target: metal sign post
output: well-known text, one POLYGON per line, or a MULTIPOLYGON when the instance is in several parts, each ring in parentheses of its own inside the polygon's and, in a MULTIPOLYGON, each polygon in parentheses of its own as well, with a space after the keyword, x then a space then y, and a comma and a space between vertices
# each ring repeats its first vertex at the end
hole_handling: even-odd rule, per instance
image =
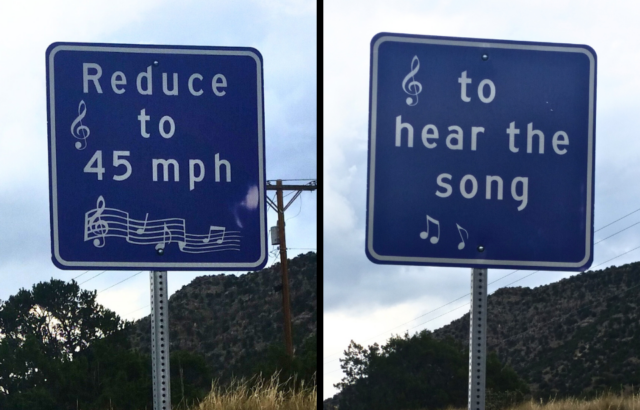
POLYGON ((487 330, 486 323, 487 277, 487 269, 474 269, 471 270, 471 302, 470 317, 469 372, 468 410, 485 410, 486 361, 486 334, 487 330))
POLYGON ((170 375, 169 332, 169 316, 167 286, 167 271, 150 271, 151 287, 151 314, 152 362, 153 384, 153 406, 154 410, 171 410, 170 375))

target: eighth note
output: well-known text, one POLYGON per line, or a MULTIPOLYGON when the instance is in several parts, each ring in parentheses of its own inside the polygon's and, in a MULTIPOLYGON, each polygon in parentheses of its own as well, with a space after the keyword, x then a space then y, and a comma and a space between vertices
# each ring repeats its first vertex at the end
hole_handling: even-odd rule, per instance
MULTIPOLYGON (((139 234, 145 233, 144 232, 146 228, 148 217, 148 213, 146 213, 144 224, 142 228, 138 228, 136 232, 139 234)), ((166 224, 165 225, 166 227, 166 224)))
POLYGON ((406 100, 407 105, 412 106, 417 105, 418 101, 418 95, 422 90, 422 85, 417 81, 415 81, 414 76, 418 71, 420 67, 419 60, 416 54, 413 58, 411 62, 411 71, 405 77, 402 83, 402 87, 404 92, 414 97, 415 97, 415 102, 412 97, 408 97, 406 100), (408 84, 406 83, 411 80, 408 84))
POLYGON ((157 250, 162 249, 163 251, 166 245, 166 244, 171 242, 172 238, 171 231, 167 228, 167 224, 165 223, 164 222, 163 236, 163 240, 162 242, 157 244, 155 248, 157 250), (167 242, 166 237, 168 232, 169 238, 167 242))
POLYGON ((211 239, 212 232, 215 230, 220 231, 222 231, 222 236, 221 238, 216 240, 216 244, 220 244, 223 242, 226 229, 225 227, 210 226, 208 237, 203 239, 202 242, 205 243, 209 243, 211 239))
POLYGON ((437 244, 439 240, 440 234, 440 226, 439 221, 436 220, 427 215, 426 214, 427 226, 427 230, 420 233, 420 238, 423 239, 427 239, 429 236, 429 222, 431 222, 436 225, 437 225, 438 229, 438 232, 437 236, 432 236, 430 240, 431 244, 437 244))
POLYGON ((461 230, 465 231, 465 232, 467 235, 467 240, 469 237, 468 231, 456 223, 459 233, 463 242, 459 243, 458 248, 460 250, 464 249, 465 246, 465 242, 463 237, 462 236, 461 230))

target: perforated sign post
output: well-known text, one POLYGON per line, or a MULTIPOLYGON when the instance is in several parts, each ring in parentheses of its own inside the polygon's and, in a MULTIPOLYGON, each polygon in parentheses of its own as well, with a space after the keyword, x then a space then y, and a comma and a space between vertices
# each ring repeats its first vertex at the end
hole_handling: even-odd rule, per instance
POLYGON ((590 46, 425 36, 382 33, 372 38, 371 46, 368 181, 366 231, 366 255, 375 263, 435 266, 472 267, 472 293, 469 406, 474 409, 484 408, 484 360, 487 268, 502 268, 583 271, 591 265, 593 257, 593 228, 596 84, 596 54, 590 46))
POLYGON ((261 269, 266 263, 266 224, 262 58, 257 50, 250 48, 196 47, 53 43, 47 50, 47 81, 52 257, 54 264, 62 269, 234 270, 261 269))
POLYGON ((53 43, 46 52, 52 261, 60 269, 146 269, 151 270, 152 358, 154 410, 171 409, 169 366, 169 324, 167 270, 258 270, 267 263, 264 143, 263 78, 262 57, 257 50, 250 48, 160 46, 53 43))

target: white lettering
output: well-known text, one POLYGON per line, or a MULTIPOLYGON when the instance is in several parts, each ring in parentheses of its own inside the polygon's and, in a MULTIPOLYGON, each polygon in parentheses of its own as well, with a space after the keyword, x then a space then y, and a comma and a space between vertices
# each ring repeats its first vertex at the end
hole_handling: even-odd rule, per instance
POLYGON ((139 119, 141 128, 140 130, 142 137, 146 138, 150 138, 150 134, 146 131, 146 123, 150 118, 150 116, 147 116, 145 110, 147 109, 142 109, 139 116, 137 118, 139 119))
POLYGON ((469 78, 467 78, 467 71, 462 72, 460 79, 459 77, 458 81, 461 85, 461 97, 462 101, 467 102, 471 100, 467 95, 466 85, 471 83, 473 81, 469 78))
POLYGON ((478 95, 480 99, 483 103, 490 103, 495 97, 495 92, 496 92, 494 83, 490 80, 488 79, 484 79, 486 80, 481 81, 478 87, 478 95), (484 85, 488 85, 490 89, 490 92, 489 97, 485 97, 484 94, 484 85))
POLYGON ((165 116, 163 117, 162 117, 159 123, 159 131, 162 137, 166 139, 167 139, 171 138, 174 134, 175 130, 175 124, 173 120, 170 116, 165 116), (169 122, 169 132, 165 134, 164 126, 165 122, 169 122))
POLYGON ((203 78, 200 74, 196 73, 195 73, 190 76, 190 77, 188 81, 188 87, 191 94, 195 96, 199 96, 203 94, 203 93, 202 89, 201 89, 197 91, 193 88, 193 80, 196 78, 200 80, 202 82, 203 78))
POLYGON ((569 141, 568 136, 564 131, 559 131, 554 134, 552 141, 553 148, 557 155, 562 155, 566 154, 567 150, 568 149, 558 149, 558 145, 569 145, 569 141), (559 140, 559 137, 562 137, 562 140, 559 140))
POLYGON ((478 132, 479 133, 483 133, 485 132, 485 128, 483 127, 472 127, 472 136, 471 149, 472 151, 476 151, 477 141, 476 141, 478 132))
POLYGON ((408 147, 413 147, 413 127, 408 123, 402 123, 401 117, 400 115, 396 117, 396 130, 395 137, 396 137, 395 141, 396 147, 401 147, 401 137, 402 129, 407 129, 408 133, 408 147))
POLYGON ((216 96, 224 96, 226 93, 226 91, 219 91, 218 88, 223 87, 221 88, 226 88, 227 86, 227 82, 225 77, 221 74, 217 74, 213 77, 212 82, 212 87, 213 91, 216 96), (218 80, 222 80, 219 83, 218 80))
POLYGON ((486 199, 491 199, 491 182, 495 181, 496 183, 497 181, 497 199, 502 201, 503 197, 503 181, 501 177, 497 176, 491 176, 487 175, 486 178, 486 199))
POLYGON ((174 181, 179 182, 179 165, 177 161, 173 159, 168 160, 160 159, 153 159, 152 162, 153 181, 158 181, 157 172, 158 165, 163 165, 163 180, 168 182, 169 176, 169 165, 173 165, 174 175, 174 181))
POLYGON ((445 189, 445 192, 436 191, 436 195, 443 198, 449 197, 452 193, 452 186, 442 180, 445 179, 445 178, 451 180, 452 176, 451 174, 443 173, 444 174, 440 174, 437 178, 437 184, 441 187, 445 189))
MULTIPOLYGON (((428 139, 438 139, 439 137, 437 128, 433 125, 429 124, 423 128, 422 133, 422 139, 424 146, 431 149, 437 146, 436 142, 429 142, 428 139), (431 133, 428 132, 431 131, 431 133)), ((396 144, 397 146, 398 136, 396 136, 396 144)))
POLYGON ((194 159, 196 160, 190 159, 189 162, 189 172, 190 190, 194 190, 195 186, 195 182, 201 182, 205 175, 205 168, 203 162, 200 160, 194 159), (195 165, 198 165, 199 170, 199 174, 197 177, 195 174, 195 165))
POLYGON ((527 125, 527 153, 532 153, 532 144, 533 136, 536 135, 540 138, 538 140, 539 142, 539 154, 544 154, 544 135, 541 131, 537 130, 533 130, 532 122, 527 125))
POLYGON ((446 142, 447 147, 453 150, 462 150, 463 148, 463 133, 462 129, 458 126, 451 126, 447 129, 450 131, 456 131, 456 134, 451 134, 447 137, 446 142), (457 141, 457 144, 454 145, 450 142, 454 139, 458 140, 457 141))
POLYGON ((220 168, 223 164, 225 166, 226 182, 231 182, 231 167, 229 161, 225 160, 220 160, 219 157, 219 153, 215 153, 215 180, 216 182, 220 182, 220 168))
POLYGON ((92 81, 98 93, 102 93, 101 87, 98 81, 102 74, 102 70, 99 64, 92 63, 83 63, 83 92, 88 94, 88 82, 92 81), (90 68, 96 70, 96 73, 91 75, 88 72, 90 68))
POLYGON ((173 73, 173 83, 172 90, 168 90, 168 86, 167 73, 163 73, 162 75, 163 81, 163 91, 165 95, 178 95, 178 75, 177 73, 173 73))
POLYGON ((148 66, 148 67, 146 72, 142 72, 138 74, 136 82, 138 92, 142 95, 152 95, 152 65, 148 66), (142 80, 145 79, 147 86, 146 90, 142 88, 142 80))
POLYGON ((515 122, 510 122, 510 126, 507 130, 507 134, 509 135, 509 147, 510 151, 515 153, 519 151, 519 148, 515 147, 515 135, 520 133, 520 130, 515 128, 515 122))
POLYGON ((460 191, 463 197, 468 199, 472 198, 476 195, 478 187, 476 178, 472 175, 469 174, 464 176, 461 180, 460 185, 460 191), (470 193, 466 191, 466 183, 467 181, 471 181, 472 185, 472 190, 470 193))
POLYGON ((519 212, 526 207, 528 200, 528 177, 517 177, 512 181, 511 188, 511 193, 514 200, 521 201, 521 203, 517 208, 519 212), (516 186, 519 181, 522 185, 522 194, 518 195, 516 191, 516 186))
POLYGON ((124 88, 118 88, 118 85, 126 85, 126 78, 123 72, 119 71, 116 72, 114 72, 111 78, 111 82, 112 90, 117 94, 122 94, 126 91, 125 90, 124 88))

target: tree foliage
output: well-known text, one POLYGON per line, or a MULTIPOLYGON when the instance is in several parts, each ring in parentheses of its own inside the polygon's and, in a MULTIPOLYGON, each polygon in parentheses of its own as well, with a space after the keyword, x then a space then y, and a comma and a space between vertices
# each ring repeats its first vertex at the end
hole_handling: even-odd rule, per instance
POLYGON ((247 367, 239 374, 232 376, 248 378, 260 374, 264 377, 269 377, 278 372, 280 383, 284 389, 298 388, 302 386, 308 387, 316 385, 317 359, 317 334, 306 339, 303 344, 300 352, 296 352, 293 358, 289 357, 282 342, 276 343, 269 346, 264 354, 251 365, 247 367))
MULTIPOLYGON (((121 410, 153 409, 151 357, 133 350, 130 341, 130 332, 134 330, 132 323, 121 320, 116 314, 97 303, 96 292, 82 290, 74 280, 70 283, 53 279, 48 282, 38 283, 28 290, 22 289, 6 301, 0 301, 0 410, 75 410, 79 408, 89 410, 116 409, 121 410)), ((172 405, 190 405, 204 398, 211 390, 213 374, 202 355, 190 352, 177 350, 171 352, 170 370, 172 405)), ((304 381, 307 387, 315 375, 317 350, 316 337, 307 340, 301 352, 291 361, 282 350, 274 346, 266 354, 255 358, 247 372, 239 376, 248 378, 262 371, 264 376, 271 376, 277 369, 283 382, 295 374, 297 379, 286 386, 304 381)))
POLYGON ((0 304, 0 408, 9 410, 34 409, 76 409, 80 404, 84 408, 104 408, 112 404, 122 409, 133 409, 137 405, 146 405, 150 396, 149 359, 130 351, 124 331, 129 324, 123 321, 113 312, 99 305, 96 300, 96 292, 81 290, 75 280, 69 283, 53 279, 35 285, 29 290, 23 289, 0 304))
MULTIPOLYGON (((340 360, 345 376, 335 387, 341 389, 339 397, 340 410, 381 409, 391 410, 398 409, 438 409, 450 406, 465 407, 467 403, 469 353, 452 340, 440 341, 433 338, 429 332, 424 331, 411 337, 406 333, 404 337, 394 336, 383 346, 375 344, 366 348, 352 341, 345 352, 345 358, 340 360)), ((526 386, 509 367, 503 366, 494 354, 487 359, 487 388, 493 391, 508 391, 527 390, 526 386)))

